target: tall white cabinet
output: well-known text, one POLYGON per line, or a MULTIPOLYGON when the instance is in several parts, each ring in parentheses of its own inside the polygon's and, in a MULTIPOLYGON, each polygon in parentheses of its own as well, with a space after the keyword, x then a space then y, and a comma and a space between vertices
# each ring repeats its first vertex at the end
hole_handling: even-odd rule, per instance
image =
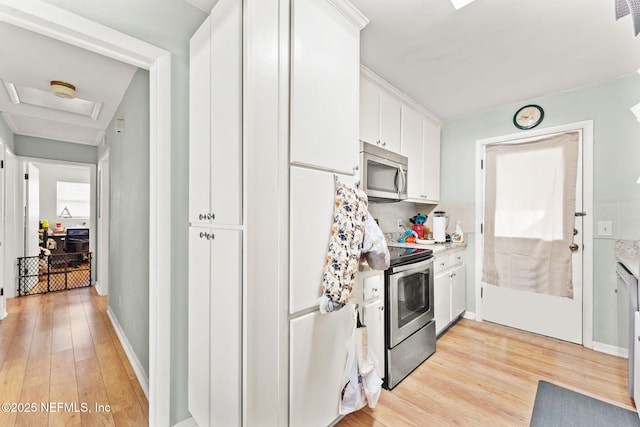
POLYGON ((189 264, 188 403, 189 411, 199 426, 223 425, 238 426, 242 424, 242 248, 244 227, 242 221, 242 22, 242 3, 234 0, 220 0, 190 41, 190 51, 189 230, 189 264))
POLYGON ((358 127, 360 31, 368 21, 346 0, 292 0, 291 46, 290 177, 289 200, 290 208, 289 311, 290 315, 289 378, 289 426, 328 426, 337 418, 342 375, 346 358, 345 344, 352 332, 353 324, 350 307, 322 315, 317 309, 331 228, 334 206, 335 178, 346 184, 355 184, 359 159, 358 127))

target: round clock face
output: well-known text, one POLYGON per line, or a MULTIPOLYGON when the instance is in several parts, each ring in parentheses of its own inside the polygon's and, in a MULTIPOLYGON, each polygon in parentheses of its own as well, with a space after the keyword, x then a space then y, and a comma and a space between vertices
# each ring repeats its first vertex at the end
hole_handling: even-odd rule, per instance
POLYGON ((543 120, 544 114, 543 110, 540 106, 534 105, 528 105, 519 109, 514 115, 513 122, 516 127, 520 129, 530 129, 536 126, 543 120))

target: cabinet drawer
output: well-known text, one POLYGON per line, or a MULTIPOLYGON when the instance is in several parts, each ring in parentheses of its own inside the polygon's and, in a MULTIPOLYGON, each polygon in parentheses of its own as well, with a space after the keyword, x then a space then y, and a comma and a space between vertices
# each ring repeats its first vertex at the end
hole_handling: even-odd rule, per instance
POLYGON ((443 255, 436 256, 434 260, 434 273, 438 273, 449 268, 450 264, 450 259, 449 254, 441 254, 443 255))
POLYGON ((450 253, 449 258, 449 266, 453 267, 453 266, 457 265, 462 264, 465 262, 465 255, 466 255, 464 251, 455 251, 450 253))

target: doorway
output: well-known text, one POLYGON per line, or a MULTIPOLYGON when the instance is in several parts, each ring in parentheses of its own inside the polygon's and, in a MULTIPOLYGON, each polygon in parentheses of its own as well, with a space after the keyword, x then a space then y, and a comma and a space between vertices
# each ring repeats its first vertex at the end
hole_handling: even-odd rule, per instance
POLYGON ((151 208, 149 222, 150 239, 149 244, 149 308, 150 312, 149 351, 149 389, 150 425, 168 426, 170 421, 171 391, 170 375, 158 374, 171 372, 171 299, 171 251, 161 250, 159 236, 163 236, 163 244, 170 247, 170 242, 163 228, 171 223, 171 193, 161 190, 171 187, 171 69, 171 54, 167 51, 56 7, 42 2, 23 4, 0 2, 0 20, 130 64, 148 70, 150 75, 150 185, 149 198, 151 208))
POLYGON ((485 320, 572 342, 590 346, 592 337, 592 218, 592 121, 577 124, 545 129, 478 141, 476 155, 480 166, 476 178, 476 212, 481 233, 476 245, 476 295, 478 320, 485 320), (573 163, 567 163, 567 156, 574 156, 573 163))

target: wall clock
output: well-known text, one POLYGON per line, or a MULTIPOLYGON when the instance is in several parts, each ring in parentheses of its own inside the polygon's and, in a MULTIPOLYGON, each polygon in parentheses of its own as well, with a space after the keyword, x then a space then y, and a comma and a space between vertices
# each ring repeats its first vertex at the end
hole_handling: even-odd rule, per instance
POLYGON ((514 114, 513 121, 514 125, 518 128, 523 130, 530 129, 535 127, 543 121, 544 115, 544 111, 540 106, 531 104, 522 107, 514 114))

